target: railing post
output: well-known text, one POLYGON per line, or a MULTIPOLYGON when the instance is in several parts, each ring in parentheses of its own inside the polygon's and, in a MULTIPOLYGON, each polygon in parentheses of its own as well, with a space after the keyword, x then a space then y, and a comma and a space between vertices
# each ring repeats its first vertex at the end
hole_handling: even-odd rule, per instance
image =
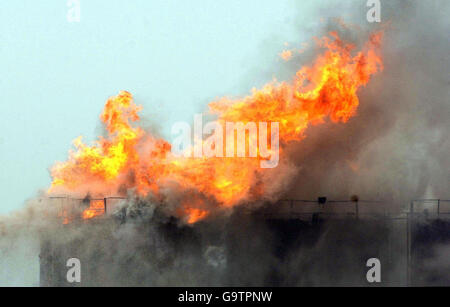
POLYGON ((104 212, 106 215, 107 211, 107 199, 105 196, 104 201, 104 212))
POLYGON ((440 215, 440 199, 438 199, 437 211, 438 219, 440 215))
POLYGON ((408 212, 405 214, 407 215, 406 226, 406 285, 407 287, 410 286, 410 213, 408 212))
POLYGON ((411 248, 412 242, 412 233, 411 235, 412 229, 412 222, 414 211, 414 201, 411 201, 410 205, 410 209, 407 213, 407 279, 406 283, 408 287, 409 286, 411 285, 412 276, 411 275, 412 257, 411 252, 412 252, 411 248))

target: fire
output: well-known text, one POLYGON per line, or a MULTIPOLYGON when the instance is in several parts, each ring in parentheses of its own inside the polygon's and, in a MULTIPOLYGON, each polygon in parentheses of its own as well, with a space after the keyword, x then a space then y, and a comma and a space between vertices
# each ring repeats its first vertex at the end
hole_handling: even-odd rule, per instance
POLYGON ((68 213, 67 210, 62 210, 58 215, 61 219, 62 217, 62 223, 65 225, 69 224, 71 221, 71 217, 68 213))
POLYGON ((52 187, 59 186, 63 186, 69 189, 75 189, 84 183, 94 180, 99 180, 107 182, 115 180, 123 169, 130 166, 138 159, 135 147, 140 137, 144 134, 143 130, 139 127, 135 128, 131 126, 130 121, 139 121, 138 113, 141 109, 132 102, 131 94, 123 91, 116 97, 107 101, 103 112, 100 117, 111 137, 107 139, 100 137, 93 146, 88 146, 83 143, 81 136, 74 140, 74 145, 77 150, 69 152, 69 161, 62 163, 58 163, 53 167, 52 172, 53 180, 52 187))
POLYGON ((285 142, 301 139, 305 130, 309 124, 323 123, 326 117, 330 117, 333 122, 347 122, 356 112, 359 102, 356 92, 362 86, 367 84, 371 75, 383 68, 381 58, 377 52, 382 36, 381 32, 372 35, 371 39, 362 50, 352 57, 353 45, 343 43, 335 32, 330 32, 334 40, 328 37, 318 40, 318 44, 328 49, 324 54, 320 55, 312 66, 302 67, 296 74, 295 78, 289 83, 284 82, 280 83, 274 82, 266 85, 260 90, 253 90, 253 94, 242 99, 233 100, 225 99, 210 104, 211 110, 218 115, 221 120, 226 121, 245 122, 262 120, 280 123, 280 139, 285 142))
POLYGON ((196 223, 198 221, 203 219, 208 215, 208 211, 195 208, 187 208, 185 212, 187 215, 187 223, 190 224, 196 223))
POLYGON ((102 215, 105 213, 104 202, 103 200, 91 200, 90 203, 89 208, 85 209, 82 213, 82 218, 85 219, 90 219, 94 217, 102 215))
MULTIPOLYGON (((269 189, 270 180, 263 183, 260 179, 266 170, 259 168, 259 158, 190 158, 174 156, 171 152, 171 144, 152 135, 133 123, 138 122, 141 108, 135 104, 129 92, 121 91, 118 96, 109 98, 100 117, 107 132, 107 137, 101 137, 91 146, 85 145, 80 137, 74 141, 75 150, 70 151, 68 161, 56 163, 51 172, 53 180, 49 192, 54 193, 61 191, 81 194, 90 191, 101 196, 132 188, 141 196, 151 195, 163 199, 165 190, 169 187, 181 191, 195 191, 214 201, 217 207, 231 207, 247 201, 263 198, 269 189)), ((373 34, 368 42, 356 53, 354 45, 343 42, 335 32, 331 32, 328 36, 317 40, 318 45, 325 50, 311 65, 300 68, 292 80, 288 82, 273 81, 258 89, 253 89, 250 95, 237 99, 224 98, 209 104, 210 113, 217 115, 218 122, 279 122, 280 154, 285 146, 291 142, 300 140, 305 137, 304 132, 311 125, 323 123, 328 117, 334 122, 346 122, 355 115, 359 104, 357 93, 358 89, 367 84, 373 74, 383 69, 382 59, 379 54, 382 32, 373 34)), ((182 211, 188 223, 193 223, 210 215, 208 210, 199 208, 199 204, 194 201, 188 205, 182 204, 182 211)), ((93 201, 88 209, 83 212, 83 218, 90 218, 104 213, 103 202, 93 201)))
POLYGON ((190 224, 196 223, 197 221, 201 220, 207 216, 208 215, 208 211, 192 208, 191 208, 187 210, 188 218, 187 223, 190 224))
POLYGON ((284 60, 287 61, 291 59, 293 55, 293 54, 292 50, 284 50, 280 53, 280 57, 284 60))

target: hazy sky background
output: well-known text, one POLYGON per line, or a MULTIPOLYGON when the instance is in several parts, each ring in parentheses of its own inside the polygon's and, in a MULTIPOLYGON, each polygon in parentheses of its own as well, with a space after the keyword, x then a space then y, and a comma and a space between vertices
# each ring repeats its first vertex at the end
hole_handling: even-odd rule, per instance
POLYGON ((193 113, 203 111, 206 104, 217 96, 246 94, 253 86, 259 86, 277 76, 277 67, 287 65, 278 56, 287 41, 295 48, 318 33, 307 33, 319 20, 311 14, 315 0, 299 5, 299 1, 287 0, 206 1, 202 0, 177 1, 171 0, 133 1, 131 6, 127 1, 81 0, 81 23, 69 23, 66 18, 68 10, 67 1, 16 1, 2 1, 0 13, 0 66, 2 70, 0 108, 0 160, 2 167, 0 178, 2 199, 0 213, 6 213, 23 205, 24 200, 34 195, 38 189, 46 189, 50 183, 49 168, 56 160, 65 160, 73 139, 82 134, 88 142, 102 132, 98 117, 106 99, 122 90, 132 91, 137 103, 144 106, 144 116, 153 124, 164 128, 160 131, 170 140, 169 129, 175 121, 192 119, 193 113))

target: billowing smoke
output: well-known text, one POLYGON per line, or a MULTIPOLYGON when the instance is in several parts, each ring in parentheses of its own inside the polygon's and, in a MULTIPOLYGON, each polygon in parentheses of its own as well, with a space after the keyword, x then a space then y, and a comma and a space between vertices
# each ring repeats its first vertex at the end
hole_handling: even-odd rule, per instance
MULTIPOLYGON (((436 1, 426 4, 419 1, 389 1, 382 4, 383 20, 388 21, 383 47, 383 57, 385 68, 382 74, 376 75, 368 86, 360 91, 361 104, 358 110, 358 115, 345 125, 330 125, 319 126, 309 130, 307 138, 297 145, 292 154, 301 168, 289 191, 290 195, 302 198, 312 198, 320 194, 327 195, 333 198, 348 199, 354 192, 364 199, 378 199, 392 201, 399 205, 408 204, 411 199, 424 197, 433 198, 449 198, 449 179, 450 160, 448 156, 450 145, 447 135, 450 130, 450 122, 449 118, 450 104, 448 98, 449 93, 448 60, 449 41, 445 36, 449 25, 443 13, 449 11, 449 4, 444 1, 436 1)), ((343 27, 348 36, 353 36, 356 28, 362 27, 349 25, 343 27)), ((358 10, 359 23, 364 29, 367 24, 360 21, 364 18, 358 10)), ((347 7, 355 6, 353 2, 345 8, 345 12, 354 12, 347 7)), ((364 10, 364 2, 358 9, 364 10)), ((325 29, 335 28, 334 24, 325 29)))
MULTIPOLYGON (((112 218, 90 223, 75 223, 66 227, 59 222, 57 210, 50 206, 45 196, 38 197, 22 211, 0 220, 1 264, 16 266, 14 254, 34 254, 41 249, 40 242, 52 244, 54 253, 61 261, 53 264, 65 273, 63 258, 78 257, 86 264, 87 285, 223 285, 246 286, 275 285, 342 285, 363 284, 365 276, 365 260, 374 257, 386 260, 392 284, 403 284, 405 247, 398 232, 404 225, 370 221, 330 221, 314 224, 303 222, 282 222, 261 217, 258 209, 249 213, 245 205, 211 217, 190 226, 173 215, 180 200, 202 197, 195 192, 177 195, 172 188, 164 201, 150 197, 136 197, 132 192, 112 218), (25 251, 16 248, 26 245, 31 247, 25 251), (398 253, 391 253, 395 245, 400 249, 398 253)), ((447 135, 450 130, 449 75, 448 37, 450 4, 444 0, 431 2, 415 1, 396 1, 382 2, 382 16, 384 32, 383 54, 384 70, 373 77, 369 84, 358 91, 360 102, 356 115, 345 124, 327 123, 307 128, 303 141, 293 144, 283 153, 289 163, 281 163, 278 169, 271 171, 277 198, 313 199, 324 194, 332 199, 348 199, 356 193, 361 199, 379 200, 398 211, 415 198, 449 198, 450 142, 447 135)), ((325 4, 315 17, 349 16, 342 19, 325 21, 323 29, 314 29, 313 35, 321 36, 331 30, 339 30, 341 37, 362 45, 360 38, 367 38, 372 26, 365 21, 365 0, 342 4, 340 0, 338 5, 325 4)), ((437 245, 429 256, 428 267, 436 268, 448 267, 448 243, 444 240, 437 245)), ((313 47, 290 59, 290 63, 308 63, 317 51, 313 47)), ((5 283, 11 274, 7 272, 0 275, 0 282, 5 283)), ((29 257, 25 256, 23 263, 29 263, 29 257)), ((449 229, 440 224, 436 229, 449 229)))

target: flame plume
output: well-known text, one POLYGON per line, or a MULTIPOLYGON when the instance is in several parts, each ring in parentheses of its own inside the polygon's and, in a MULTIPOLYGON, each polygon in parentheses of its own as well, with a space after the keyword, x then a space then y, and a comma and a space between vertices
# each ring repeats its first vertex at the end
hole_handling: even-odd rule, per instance
MULTIPOLYGON (((246 201, 263 198, 269 190, 268 183, 263 184, 257 180, 266 170, 260 168, 258 158, 189 158, 174 156, 169 143, 150 134, 132 123, 139 121, 139 112, 142 108, 134 104, 131 94, 122 90, 117 96, 109 98, 100 117, 108 133, 106 138, 101 137, 91 146, 85 145, 80 137, 74 141, 75 150, 70 151, 68 161, 56 163, 51 170, 53 180, 49 192, 54 194, 59 192, 84 193, 89 191, 99 195, 109 195, 132 188, 141 196, 151 195, 157 198, 163 198, 163 190, 169 187, 182 191, 195 191, 202 195, 180 205, 179 216, 184 216, 187 223, 193 223, 208 216, 209 212, 205 204, 205 199, 210 200, 219 207, 231 207, 246 201)), ((329 36, 317 40, 318 44, 325 49, 324 53, 318 56, 312 65, 300 68, 291 82, 272 82, 257 90, 255 88, 250 95, 239 99, 222 99, 209 104, 210 113, 216 114, 219 122, 279 122, 280 152, 290 142, 301 140, 307 127, 311 124, 321 124, 329 117, 333 122, 346 122, 355 115, 359 104, 357 92, 360 87, 366 85, 373 74, 383 69, 382 60, 379 51, 383 32, 374 33, 359 52, 354 52, 355 46, 342 41, 336 32, 330 32, 329 36)), ((83 218, 90 218, 96 215, 91 208, 83 213, 83 218)))

